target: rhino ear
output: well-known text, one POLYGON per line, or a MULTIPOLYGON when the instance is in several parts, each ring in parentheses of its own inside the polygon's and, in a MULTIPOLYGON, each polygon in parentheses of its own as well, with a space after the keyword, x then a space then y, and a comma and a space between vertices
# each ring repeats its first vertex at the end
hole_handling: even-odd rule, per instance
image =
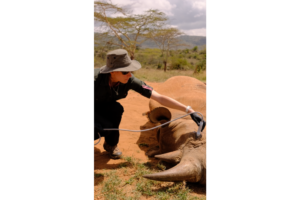
POLYGON ((167 108, 163 107, 158 107, 152 110, 152 111, 148 113, 148 117, 151 122, 153 123, 157 123, 161 121, 162 120, 167 120, 167 121, 171 120, 171 113, 167 108))

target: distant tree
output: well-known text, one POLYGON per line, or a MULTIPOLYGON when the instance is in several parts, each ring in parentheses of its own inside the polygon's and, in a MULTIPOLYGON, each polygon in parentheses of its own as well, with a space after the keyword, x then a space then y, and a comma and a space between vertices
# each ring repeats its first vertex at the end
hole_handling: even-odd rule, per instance
POLYGON ((181 42, 178 38, 180 36, 185 34, 176 28, 172 28, 166 27, 162 28, 160 27, 156 27, 155 29, 148 33, 147 37, 151 38, 154 41, 161 51, 162 55, 161 57, 162 57, 164 65, 164 70, 166 73, 167 64, 169 56, 170 56, 171 50, 176 50, 178 47, 187 46, 187 45, 181 42))
POLYGON ((206 69, 207 69, 207 54, 208 53, 204 54, 204 59, 199 62, 196 66, 194 72, 194 74, 196 74, 206 69))
POLYGON ((198 46, 195 46, 193 49, 194 52, 197 52, 198 50, 198 46))
POLYGON ((144 42, 147 38, 142 36, 144 36, 153 30, 153 27, 160 27, 166 22, 167 18, 165 14, 157 10, 150 9, 143 14, 131 14, 123 8, 120 7, 110 1, 96 0, 94 3, 94 20, 101 23, 101 28, 100 32, 106 36, 107 43, 122 48, 126 49, 130 55, 131 59, 134 59, 134 54, 137 46, 144 42))

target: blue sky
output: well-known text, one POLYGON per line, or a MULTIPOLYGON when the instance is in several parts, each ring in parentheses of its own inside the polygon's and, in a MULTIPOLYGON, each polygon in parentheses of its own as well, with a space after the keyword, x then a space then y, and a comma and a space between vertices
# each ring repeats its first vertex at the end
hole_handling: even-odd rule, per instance
POLYGON ((119 6, 124 6, 129 9, 135 14, 140 14, 147 10, 152 9, 157 9, 165 13, 169 18, 169 24, 176 27, 188 35, 206 36, 206 0, 146 0, 148 1, 142 0, 112 0, 112 4, 116 4, 119 6))

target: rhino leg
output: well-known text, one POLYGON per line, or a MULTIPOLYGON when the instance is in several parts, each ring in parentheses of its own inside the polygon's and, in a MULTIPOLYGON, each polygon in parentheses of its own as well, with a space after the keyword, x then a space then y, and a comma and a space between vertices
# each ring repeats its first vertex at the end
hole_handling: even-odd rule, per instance
POLYGON ((155 158, 158 158, 162 160, 163 161, 170 163, 176 164, 180 162, 182 156, 182 152, 181 150, 177 150, 175 151, 169 152, 164 154, 156 155, 155 154, 155 158))
POLYGON ((156 148, 148 150, 146 153, 147 156, 152 157, 156 155, 160 154, 160 149, 161 148, 157 147, 156 148))

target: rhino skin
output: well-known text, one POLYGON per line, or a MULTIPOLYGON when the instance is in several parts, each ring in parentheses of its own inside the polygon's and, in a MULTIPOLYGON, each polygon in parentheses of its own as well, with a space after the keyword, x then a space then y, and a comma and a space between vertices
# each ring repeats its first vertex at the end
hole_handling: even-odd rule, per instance
MULTIPOLYGON (((200 137, 196 139, 196 134, 198 127, 196 123, 192 120, 190 116, 186 116, 159 128, 157 132, 157 138, 159 145, 159 149, 146 152, 148 156, 154 156, 162 160, 176 165, 169 169, 158 173, 145 175, 143 177, 154 180, 174 182, 178 181, 197 182, 201 184, 206 184, 206 127, 202 132, 200 137)), ((201 113, 206 121, 206 85, 202 82, 194 78, 185 76, 176 76, 165 81, 161 87, 155 90, 159 93, 168 96, 184 104, 192 107, 196 111, 201 113)), ((164 123, 184 115, 187 113, 173 109, 167 108, 161 105, 157 101, 150 100, 149 105, 150 110, 148 113, 149 120, 156 125, 164 123)))

